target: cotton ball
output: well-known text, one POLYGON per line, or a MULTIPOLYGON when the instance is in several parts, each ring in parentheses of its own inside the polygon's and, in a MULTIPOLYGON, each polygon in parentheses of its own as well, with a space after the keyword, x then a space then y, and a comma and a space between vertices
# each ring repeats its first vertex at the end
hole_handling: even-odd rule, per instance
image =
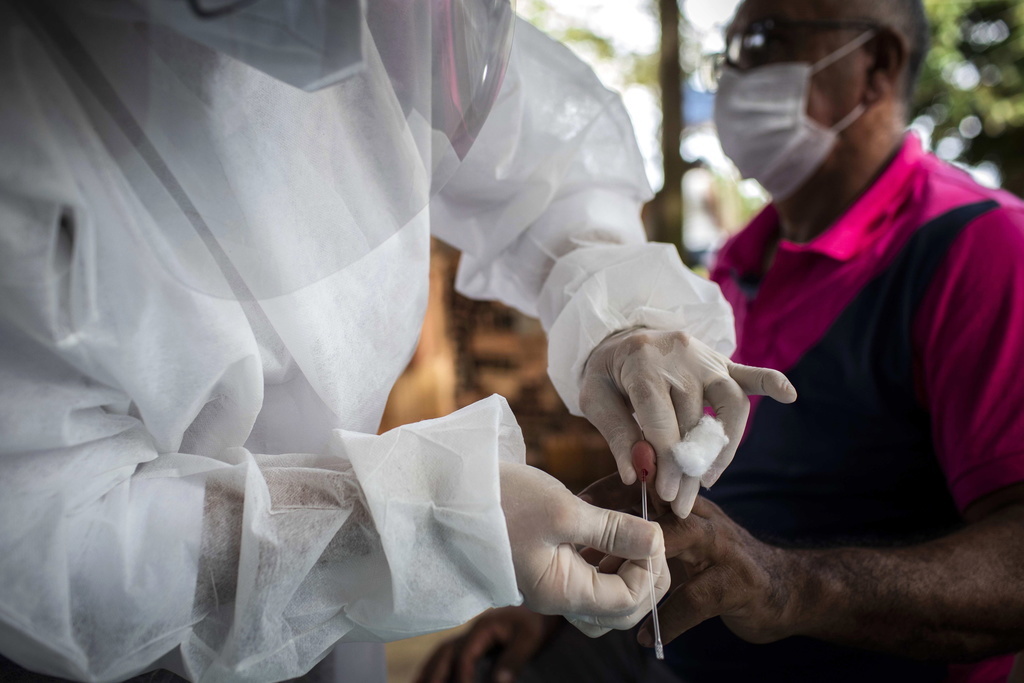
POLYGON ((721 422, 712 416, 705 415, 692 430, 687 433, 683 441, 672 447, 672 456, 684 474, 693 477, 700 478, 710 469, 715 460, 722 450, 729 442, 721 422))

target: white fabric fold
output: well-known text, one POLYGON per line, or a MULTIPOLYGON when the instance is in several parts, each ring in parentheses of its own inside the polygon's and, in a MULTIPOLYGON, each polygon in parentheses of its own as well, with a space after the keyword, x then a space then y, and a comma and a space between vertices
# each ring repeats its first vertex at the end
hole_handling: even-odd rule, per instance
MULTIPOLYGON (((662 248, 645 245, 637 213, 650 192, 622 105, 567 51, 520 22, 507 86, 462 172, 440 200, 347 268, 284 297, 255 304, 208 296, 172 274, 147 236, 170 220, 181 228, 180 206, 141 203, 102 127, 90 117, 91 97, 69 82, 37 39, 4 4, 0 14, 0 354, 0 654, 42 673, 90 681, 118 680, 145 669, 177 647, 186 674, 195 681, 274 680, 303 674, 339 640, 381 640, 465 622, 486 606, 518 602, 496 479, 498 458, 522 457, 522 440, 503 400, 490 399, 444 419, 374 436, 389 391, 414 351, 427 299, 430 229, 465 250, 463 289, 540 313, 553 332, 553 359, 564 358, 569 379, 557 380, 568 405, 573 406, 572 375, 604 331, 624 324, 701 320, 703 299, 684 311, 687 275, 645 277, 656 270, 635 255, 662 248), (663 313, 631 318, 636 301, 663 313)), ((167 116, 185 128, 229 120, 237 109, 270 110, 276 121, 322 121, 303 98, 267 98, 267 76, 220 60, 196 61, 190 51, 169 43, 162 55, 206 87, 228 77, 237 99, 212 98, 207 119, 167 116)), ((359 131, 336 130, 315 153, 329 157, 359 146, 359 131)), ((378 195, 356 193, 361 217, 388 214, 378 195)), ((301 184, 305 167, 281 156, 278 172, 301 184)), ((119 70, 154 58, 141 48, 117 61, 119 70)), ((180 152, 210 131, 191 130, 178 138, 180 152)), ((291 234, 280 234, 286 248, 298 247, 291 234)), ((338 181, 362 167, 348 163, 338 181)))
POLYGON ((517 25, 510 70, 500 98, 465 163, 431 205, 434 233, 463 251, 456 282, 459 292, 476 299, 497 299, 541 320, 549 335, 549 375, 568 409, 579 416, 579 379, 589 353, 610 334, 634 326, 689 332, 720 352, 730 354, 735 346, 732 312, 716 286, 688 270, 671 245, 647 244, 639 209, 652 197, 629 119, 619 96, 603 87, 596 77, 566 49, 521 20, 517 25))
POLYGON ((675 248, 666 244, 650 243, 645 245, 596 247, 575 251, 559 260, 546 283, 540 304, 541 318, 548 333, 548 373, 563 400, 572 414, 582 415, 579 405, 580 382, 586 362, 594 348, 611 334, 634 327, 644 327, 660 330, 681 330, 694 336, 728 357, 736 347, 732 310, 715 284, 698 276, 683 265, 675 248))

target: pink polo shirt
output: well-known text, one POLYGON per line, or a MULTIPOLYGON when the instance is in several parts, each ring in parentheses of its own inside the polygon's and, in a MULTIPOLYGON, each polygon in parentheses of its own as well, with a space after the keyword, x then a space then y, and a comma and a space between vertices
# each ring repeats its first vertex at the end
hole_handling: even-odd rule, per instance
MULTIPOLYGON (((980 497, 1024 479, 1024 202, 1010 194, 981 187, 965 173, 924 152, 915 136, 909 134, 902 148, 880 177, 833 226, 806 245, 782 241, 769 272, 761 274, 765 249, 779 229, 777 212, 770 205, 722 249, 712 275, 735 310, 738 346, 734 361, 789 371, 829 333, 835 322, 871 282, 887 271, 920 227, 959 207, 992 200, 996 206, 969 221, 956 236, 923 294, 910 326, 913 383, 917 400, 930 418, 931 445, 954 503, 961 512, 980 497)), ((951 667, 950 681, 1006 681, 1011 659, 1001 658, 970 667, 951 667)), ((850 353, 858 353, 855 337, 850 344, 850 353)))

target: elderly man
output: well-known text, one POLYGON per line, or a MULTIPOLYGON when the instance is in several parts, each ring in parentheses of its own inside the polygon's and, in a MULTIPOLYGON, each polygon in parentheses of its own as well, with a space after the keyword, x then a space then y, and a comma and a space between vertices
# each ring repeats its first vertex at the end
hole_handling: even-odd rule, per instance
MULTIPOLYGON (((712 274, 735 309, 738 338, 737 362, 775 367, 790 376, 802 399, 784 411, 764 402, 756 406, 734 463, 688 518, 662 518, 676 588, 659 610, 670 667, 684 681, 1005 681, 1024 639, 1024 393, 1020 368, 1024 337, 1024 203, 1011 195, 979 187, 970 177, 925 153, 917 139, 905 133, 908 105, 927 48, 928 28, 920 0, 746 0, 730 26, 715 115, 723 146, 746 176, 758 179, 773 195, 774 202, 724 249, 712 274)), ((609 491, 618 482, 603 482, 588 493, 611 507, 637 500, 638 491, 609 491)), ((650 621, 639 634, 640 643, 651 644, 650 621)))

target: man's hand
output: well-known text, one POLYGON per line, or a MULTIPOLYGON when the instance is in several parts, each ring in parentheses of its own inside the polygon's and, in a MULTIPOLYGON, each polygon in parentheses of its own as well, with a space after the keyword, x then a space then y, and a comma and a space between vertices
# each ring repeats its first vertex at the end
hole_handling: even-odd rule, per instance
MULTIPOLYGON (((669 511, 657 519, 663 530, 673 581, 673 591, 659 609, 663 641, 667 643, 692 627, 712 617, 720 616, 734 633, 750 642, 770 642, 789 635, 785 625, 790 592, 787 568, 787 552, 758 541, 723 513, 717 506, 703 498, 698 498, 689 517, 680 518, 669 511)), ((617 475, 610 475, 594 483, 579 494, 582 499, 595 505, 612 509, 638 511, 640 500, 640 486, 620 483, 617 475)), ((653 646, 649 616, 639 635, 641 645, 653 646)), ((606 557, 600 564, 603 571, 614 570, 622 561, 606 557)))
MULTIPOLYGON (((660 518, 673 573, 684 579, 659 609, 663 639, 667 642, 706 619, 719 615, 734 634, 750 642, 763 643, 794 635, 814 637, 834 643, 924 659, 967 662, 1019 651, 1024 647, 1024 577, 1019 569, 1024 561, 1024 483, 999 490, 972 504, 964 513, 965 526, 931 542, 892 548, 842 548, 787 551, 758 541, 710 502, 700 498, 686 521, 667 515, 660 518)), ((649 623, 645 623, 640 638, 650 634, 649 623)))
POLYGON ((562 622, 560 618, 538 614, 524 607, 506 607, 485 612, 474 621, 467 632, 444 643, 435 650, 417 677, 417 683, 476 683, 483 680, 493 683, 512 683, 523 667, 533 660, 557 626, 562 622), (480 679, 477 671, 480 663, 491 651, 497 655, 489 677, 480 679))
MULTIPOLYGON (((666 541, 666 556, 675 560, 671 563, 677 584, 659 611, 662 640, 667 643, 703 621, 718 616, 738 636, 752 643, 769 643, 793 634, 788 630, 793 575, 790 571, 787 551, 760 542, 724 514, 718 506, 703 498, 698 498, 689 517, 682 519, 672 514, 663 515, 658 521, 662 525, 666 541)), ((649 617, 639 633, 640 644, 650 647, 654 644, 649 617)))
POLYGON ((731 462, 744 431, 749 411, 748 395, 765 395, 784 403, 796 401, 796 391, 784 375, 774 370, 738 365, 691 336, 678 332, 664 332, 645 329, 635 329, 610 336, 594 349, 585 367, 580 398, 581 409, 609 443, 623 483, 632 484, 637 478, 630 453, 634 444, 645 439, 653 445, 657 458, 657 470, 653 473, 657 495, 681 517, 689 513, 701 485, 711 486, 731 462), (729 442, 703 478, 685 476, 671 455, 671 449, 700 421, 706 405, 711 407, 724 425, 729 442))

